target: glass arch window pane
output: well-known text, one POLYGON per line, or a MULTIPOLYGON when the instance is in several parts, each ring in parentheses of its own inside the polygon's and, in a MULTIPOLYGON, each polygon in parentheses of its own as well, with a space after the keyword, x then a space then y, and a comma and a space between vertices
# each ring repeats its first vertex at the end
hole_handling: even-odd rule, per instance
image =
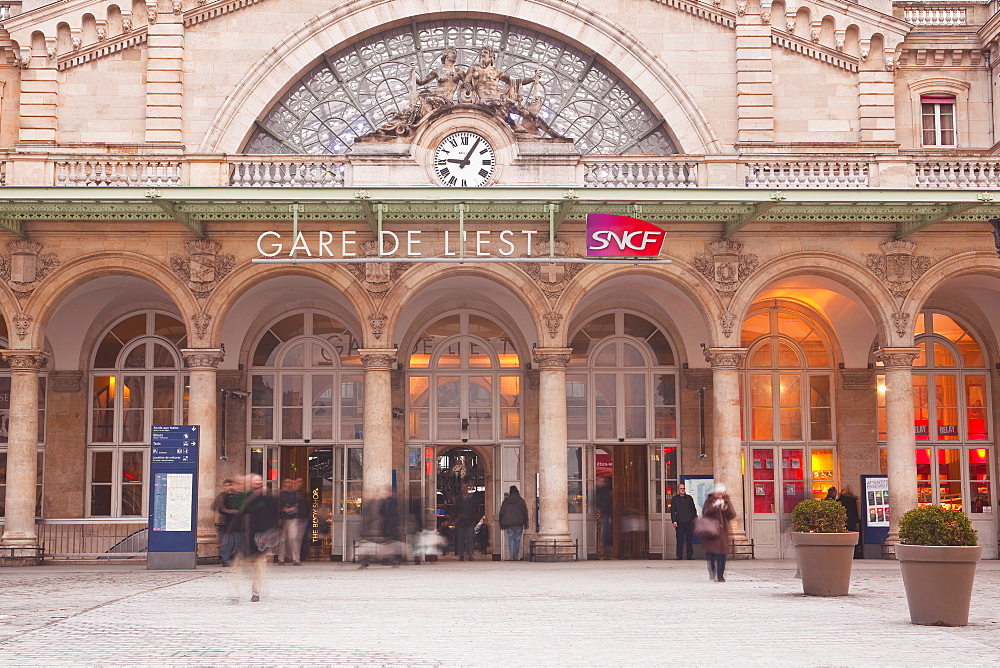
POLYGON ((647 320, 637 315, 626 313, 623 320, 623 335, 630 336, 643 340, 647 340, 651 335, 657 331, 657 327, 647 320))
POLYGON ((794 340, 799 341, 807 337, 812 330, 812 326, 798 316, 790 313, 778 311, 777 316, 778 333, 785 335, 794 340))
POLYGON ((823 341, 815 331, 812 331, 799 343, 806 357, 807 362, 809 367, 827 367, 831 366, 829 356, 823 341))
POLYGON ((459 66, 473 64, 481 47, 489 45, 496 50, 496 66, 514 78, 531 77, 536 69, 541 69, 545 95, 539 115, 560 135, 572 137, 581 153, 660 155, 678 153, 664 123, 633 89, 599 60, 555 38, 523 26, 480 19, 454 18, 443 21, 425 21, 377 33, 327 57, 287 90, 259 120, 242 152, 252 154, 344 154, 358 137, 378 127, 409 104, 408 63, 416 62, 418 76, 423 76, 440 65, 440 57, 446 45, 456 47, 459 66))
POLYGON ((436 338, 439 339, 457 335, 462 333, 460 316, 456 314, 437 320, 426 329, 426 333, 432 340, 436 338))
POLYGON ((770 314, 765 312, 754 315, 744 320, 741 335, 742 345, 747 346, 760 337, 770 332, 770 314))
POLYGON ((956 342, 964 366, 969 367, 986 367, 984 355, 980 346, 971 333, 967 333, 963 338, 956 342))
POLYGON ((333 334, 340 334, 347 331, 345 327, 338 321, 325 314, 319 313, 312 313, 312 335, 326 337, 333 334))
POLYGON ((182 347, 182 343, 186 338, 186 329, 182 322, 168 314, 156 313, 154 317, 154 333, 167 339, 179 347, 182 347))
POLYGON ((935 342, 933 345, 933 351, 934 367, 954 367, 956 366, 954 357, 949 349, 943 345, 935 342))
POLYGON ((470 314, 469 317, 468 333, 475 336, 488 340, 502 336, 504 333, 501 327, 491 320, 475 314, 470 314))
POLYGON ((113 327, 112 332, 122 343, 126 343, 147 333, 147 325, 146 321, 147 317, 145 313, 142 313, 131 316, 120 322, 113 327))
POLYGON ((282 366, 287 367, 303 367, 305 362, 304 357, 304 345, 300 343, 289 347, 282 360, 282 366))
POLYGON ((944 314, 936 312, 928 315, 931 315, 933 326, 932 332, 942 336, 953 342, 958 341, 966 332, 965 328, 952 318, 944 314))
POLYGON ((928 363, 927 360, 927 344, 924 340, 924 342, 918 342, 916 347, 920 349, 919 350, 918 357, 914 360, 913 367, 926 367, 928 363))
POLYGON ((478 343, 473 341, 468 343, 470 350, 468 360, 468 368, 493 368, 493 361, 491 357, 478 343))
POLYGON ((633 345, 629 343, 623 343, 623 367, 646 367, 646 361, 641 352, 633 345))
POLYGON ((781 368, 800 368, 803 366, 797 352, 787 342, 778 342, 778 366, 781 368))
POLYGON ((662 332, 658 328, 648 340, 648 343, 655 357, 657 365, 668 366, 672 366, 676 364, 672 347, 662 332))
POLYGON ((460 343, 456 341, 448 345, 440 354, 437 361, 438 368, 455 369, 461 366, 460 343))
POLYGON ((122 343, 112 332, 108 332, 98 347, 97 351, 95 355, 93 368, 98 369, 112 369, 116 367, 118 355, 121 351, 123 347, 122 343))
POLYGON ((766 341, 754 350, 750 355, 749 364, 750 368, 770 368, 772 365, 772 342, 766 341))
POLYGON ((263 334, 254 352, 252 365, 256 367, 274 366, 275 360, 275 353, 281 342, 270 330, 263 334))
POLYGON ((593 342, 597 342, 616 333, 615 316, 614 312, 605 315, 596 317, 584 326, 583 331, 593 342))
POLYGON ((153 369, 173 369, 177 367, 177 364, 173 354, 165 346, 158 343, 154 343, 153 348, 153 369))
POLYGON ((285 318, 270 327, 270 331, 281 341, 288 341, 298 336, 305 334, 305 316, 302 312, 285 318))
POLYGON ((146 368, 146 344, 144 343, 136 346, 127 352, 123 365, 124 368, 135 369, 142 369, 146 368))
POLYGON ((611 344, 600 350, 594 360, 593 365, 597 367, 610 367, 617 366, 617 357, 616 353, 617 345, 611 344))

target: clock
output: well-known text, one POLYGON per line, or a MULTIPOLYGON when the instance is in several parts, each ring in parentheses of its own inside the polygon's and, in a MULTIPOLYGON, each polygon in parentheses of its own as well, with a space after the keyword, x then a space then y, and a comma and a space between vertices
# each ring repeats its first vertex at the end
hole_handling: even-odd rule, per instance
POLYGON ((474 132, 460 131, 445 137, 440 143, 435 151, 433 168, 438 180, 445 186, 456 187, 479 187, 485 185, 493 175, 496 167, 496 162, 494 149, 486 138, 474 132))

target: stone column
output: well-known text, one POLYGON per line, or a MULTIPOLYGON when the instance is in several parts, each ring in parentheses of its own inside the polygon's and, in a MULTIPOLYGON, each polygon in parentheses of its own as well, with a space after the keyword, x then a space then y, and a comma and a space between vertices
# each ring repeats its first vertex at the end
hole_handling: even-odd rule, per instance
POLYGON ((216 441, 217 401, 216 375, 218 366, 224 358, 224 350, 220 348, 190 348, 181 350, 189 372, 189 389, 188 422, 193 425, 198 425, 200 430, 198 478, 198 513, 197 530, 198 556, 214 556, 217 552, 217 535, 215 525, 215 515, 210 508, 218 490, 216 475, 217 445, 216 441))
POLYGON ((26 548, 22 554, 14 550, 12 555, 15 563, 39 563, 35 549, 39 546, 35 523, 37 468, 38 423, 38 387, 39 371, 47 363, 47 354, 41 350, 1 350, 0 354, 10 364, 11 379, 6 481, 6 509, 4 530, 0 546, 11 548, 26 548))
POLYGON ((362 490, 363 536, 370 537, 380 535, 380 528, 374 519, 377 515, 377 502, 390 495, 392 480, 392 416, 391 373, 397 362, 397 349, 360 349, 359 353, 365 370, 364 393, 362 490))
POLYGON ((745 527, 743 480, 741 466, 742 445, 740 423, 741 417, 739 368, 748 350, 744 348, 707 348, 704 354, 712 368, 713 460, 714 481, 725 484, 736 514, 732 527, 733 538, 738 543, 747 539, 745 527))
POLYGON ((875 351, 875 359, 884 363, 883 372, 886 378, 887 458, 890 516, 889 534, 885 543, 894 544, 898 542, 898 522, 903 513, 917 507, 917 478, 915 450, 913 393, 912 384, 912 363, 920 354, 920 348, 883 348, 875 351))
POLYGON ((565 371, 573 350, 569 348, 536 348, 533 352, 533 359, 539 368, 539 409, 538 418, 539 430, 538 457, 540 508, 538 541, 543 541, 536 557, 554 560, 571 560, 574 556, 569 530, 568 517, 567 420, 565 371))

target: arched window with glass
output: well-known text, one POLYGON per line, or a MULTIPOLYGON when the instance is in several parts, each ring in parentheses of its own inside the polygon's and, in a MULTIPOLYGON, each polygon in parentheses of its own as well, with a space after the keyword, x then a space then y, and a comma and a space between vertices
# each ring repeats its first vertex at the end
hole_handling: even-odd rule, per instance
POLYGON ((756 540, 765 547, 770 543, 781 557, 780 537, 790 520, 790 513, 797 503, 807 498, 824 498, 837 479, 834 424, 834 371, 832 342, 823 321, 814 313, 793 303, 771 301, 754 307, 742 325, 741 342, 747 349, 742 395, 744 439, 748 446, 744 459, 750 480, 748 494, 756 540))
POLYGON ((650 554, 663 554, 666 538, 662 520, 669 511, 669 499, 675 494, 679 475, 678 446, 678 365, 674 347, 661 327, 644 315, 620 309, 594 315, 575 331, 570 341, 572 351, 566 378, 570 531, 587 547, 589 554, 599 553, 620 558, 642 558, 650 554))
MULTIPOLYGON (((970 329, 953 316, 936 310, 927 310, 918 315, 915 328, 915 344, 921 352, 913 364, 912 377, 918 487, 918 502, 922 505, 939 504, 949 508, 963 510, 975 519, 992 518, 992 460, 991 407, 988 363, 978 339, 970 329)), ((886 435, 885 379, 878 375, 879 438, 884 442, 886 435)), ((887 469, 885 449, 881 453, 883 471, 887 469)))
POLYGON ((152 425, 187 424, 187 377, 184 373, 180 351, 186 344, 186 328, 176 316, 164 312, 149 310, 120 318, 102 334, 94 351, 91 363, 91 405, 88 436, 87 489, 87 514, 93 517, 142 517, 146 515, 148 462, 152 425))

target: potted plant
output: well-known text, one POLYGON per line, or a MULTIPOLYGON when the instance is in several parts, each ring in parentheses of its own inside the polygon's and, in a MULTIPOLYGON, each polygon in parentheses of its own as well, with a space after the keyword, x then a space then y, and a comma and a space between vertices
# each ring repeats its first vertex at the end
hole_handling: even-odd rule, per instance
POLYGON ((804 594, 815 596, 843 596, 849 593, 850 579, 854 550, 859 533, 846 531, 846 508, 835 500, 806 500, 797 504, 792 513, 792 541, 796 548, 796 555, 804 594))
POLYGON ((982 547, 968 517, 960 510, 947 510, 939 506, 929 506, 908 511, 901 517, 899 525, 899 543, 895 546, 896 557, 900 564, 912 623, 925 625, 964 626, 968 624, 969 609, 976 568, 982 554, 982 547))

